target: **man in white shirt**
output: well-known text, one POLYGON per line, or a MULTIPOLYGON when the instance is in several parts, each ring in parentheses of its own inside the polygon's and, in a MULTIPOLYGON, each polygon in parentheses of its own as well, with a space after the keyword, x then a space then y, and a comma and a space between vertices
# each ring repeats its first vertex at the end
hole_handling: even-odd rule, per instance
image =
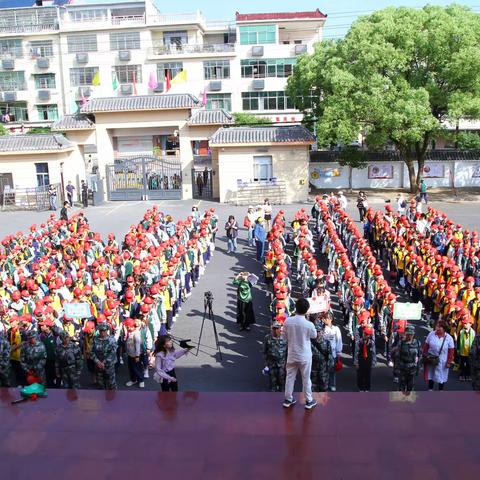
POLYGON ((307 299, 301 297, 296 303, 296 315, 287 319, 284 324, 284 332, 287 343, 288 351, 286 369, 286 376, 285 399, 282 407, 289 408, 294 405, 296 401, 293 396, 294 385, 298 371, 300 371, 302 378, 302 385, 306 403, 305 408, 309 410, 315 407, 317 403, 313 398, 311 387, 311 377, 312 358, 311 339, 317 338, 317 332, 312 322, 308 321, 305 316, 309 309, 310 305, 307 299))
POLYGON ((338 197, 340 208, 345 211, 346 211, 348 205, 348 201, 343 192, 344 191, 339 191, 338 193, 338 197))

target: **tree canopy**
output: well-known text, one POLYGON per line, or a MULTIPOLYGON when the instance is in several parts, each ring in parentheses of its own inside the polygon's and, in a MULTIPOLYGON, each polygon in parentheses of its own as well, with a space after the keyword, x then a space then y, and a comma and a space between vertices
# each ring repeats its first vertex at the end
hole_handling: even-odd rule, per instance
POLYGON ((345 38, 337 41, 324 41, 317 44, 313 54, 302 56, 288 82, 287 95, 295 99, 297 107, 305 113, 306 121, 317 118, 317 136, 320 147, 341 143, 347 144, 363 133, 369 148, 380 148, 393 143, 404 157, 407 164, 412 191, 419 184, 427 150, 432 140, 443 131, 445 122, 455 123, 460 117, 480 118, 480 16, 465 7, 452 5, 448 7, 427 6, 422 9, 403 8, 387 8, 361 18, 354 23, 345 38), (313 106, 309 103, 308 95, 313 94, 313 106))
POLYGON ((259 117, 253 114, 241 112, 236 112, 232 114, 234 118, 236 125, 249 125, 266 124, 270 124, 272 123, 271 119, 264 117, 259 117))

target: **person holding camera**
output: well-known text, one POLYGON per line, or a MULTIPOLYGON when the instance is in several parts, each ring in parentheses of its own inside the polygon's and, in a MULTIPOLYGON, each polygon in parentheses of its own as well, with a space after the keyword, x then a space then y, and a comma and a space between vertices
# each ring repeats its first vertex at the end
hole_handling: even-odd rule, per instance
POLYGON ((178 350, 174 348, 172 336, 167 335, 160 335, 155 343, 154 358, 155 356, 155 367, 154 380, 161 384, 161 391, 166 392, 170 391, 174 392, 178 392, 178 384, 175 369, 175 363, 177 359, 187 354, 192 347, 182 348, 178 350))
POLYGON ((237 249, 238 225, 233 215, 230 215, 225 225, 225 229, 227 237, 227 245, 228 243, 227 253, 235 253, 237 249))
POLYGON ((235 279, 233 283, 237 288, 237 322, 240 326, 240 331, 245 330, 250 331, 252 323, 255 323, 255 317, 253 309, 251 286, 249 279, 250 274, 247 272, 240 272, 235 279))

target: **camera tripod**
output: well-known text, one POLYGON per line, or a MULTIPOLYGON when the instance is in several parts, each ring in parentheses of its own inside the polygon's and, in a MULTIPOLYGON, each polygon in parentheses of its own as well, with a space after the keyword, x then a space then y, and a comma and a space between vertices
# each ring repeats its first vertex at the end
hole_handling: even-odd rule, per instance
POLYGON ((214 317, 212 305, 213 299, 210 295, 205 294, 204 305, 204 311, 200 333, 197 346, 197 350, 196 354, 198 355, 199 350, 205 322, 207 315, 209 320, 211 320, 213 326, 215 342, 216 342, 216 347, 218 351, 221 362, 223 360, 222 355, 220 347, 218 334, 214 317))

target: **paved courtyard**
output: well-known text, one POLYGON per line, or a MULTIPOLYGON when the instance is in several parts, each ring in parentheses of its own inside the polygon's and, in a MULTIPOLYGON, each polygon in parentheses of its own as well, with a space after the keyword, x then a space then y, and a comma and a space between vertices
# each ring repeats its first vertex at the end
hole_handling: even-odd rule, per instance
MULTIPOLYGON (((196 349, 189 355, 178 361, 177 370, 181 390, 216 391, 267 391, 267 378, 260 373, 263 367, 262 352, 262 341, 269 328, 268 298, 261 282, 254 289, 254 302, 257 325, 249 332, 240 332, 235 322, 236 306, 236 290, 232 284, 233 278, 240 271, 246 270, 259 275, 262 267, 255 259, 254 249, 247 246, 245 229, 241 231, 238 252, 234 255, 226 253, 226 239, 223 234, 223 225, 228 215, 233 213, 241 226, 246 208, 203 201, 162 201, 156 203, 163 212, 170 213, 176 219, 186 218, 193 205, 199 205, 200 211, 213 206, 219 215, 219 232, 215 254, 199 284, 184 306, 173 329, 174 336, 181 339, 190 337, 195 345, 198 340, 204 311, 203 298, 204 292, 211 290, 214 296, 213 310, 220 339, 221 361, 216 349, 212 323, 206 319, 198 356, 196 349)), ((129 225, 137 223, 152 202, 120 202, 86 208, 85 213, 93 230, 101 233, 104 237, 112 231, 121 239, 129 225)), ((435 207, 447 213, 451 218, 469 228, 478 228, 480 202, 434 202, 435 207)), ((0 236, 26 229, 33 223, 40 223, 48 216, 48 212, 1 212, 0 236)), ((379 365, 373 372, 373 390, 394 390, 390 370, 383 359, 380 355, 379 365)), ((348 354, 344 359, 345 367, 337 376, 338 390, 343 391, 356 391, 355 373, 351 365, 351 359, 348 354)), ((310 204, 298 205, 274 206, 274 213, 281 208, 285 209, 287 221, 300 208, 310 209, 310 204)), ((470 390, 470 385, 456 381, 457 374, 452 372, 447 388, 451 390, 470 390)), ((127 378, 127 369, 124 365, 120 368, 118 385, 122 388, 127 378)), ((372 198, 370 203, 373 208, 381 208, 384 202, 382 197, 372 198)), ((349 212, 355 220, 358 216, 352 198, 349 212)), ((427 332, 426 328, 418 328, 418 337, 423 340, 427 332)), ((420 376, 417 381, 417 390, 427 389, 420 376)), ((158 389, 158 385, 150 379, 145 386, 150 389, 158 389)), ((88 387, 88 380, 85 376, 81 385, 88 387)))

